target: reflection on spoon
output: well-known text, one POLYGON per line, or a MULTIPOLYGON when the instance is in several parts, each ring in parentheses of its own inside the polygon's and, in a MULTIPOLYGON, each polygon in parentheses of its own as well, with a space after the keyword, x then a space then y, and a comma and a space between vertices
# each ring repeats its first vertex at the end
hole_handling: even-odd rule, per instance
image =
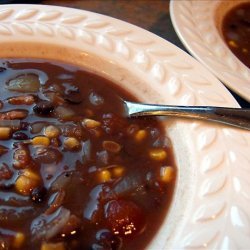
POLYGON ((180 106, 160 105, 150 104, 136 103, 127 101, 123 101, 125 106, 126 114, 129 117, 152 116, 167 116, 183 118, 187 118, 203 120, 207 120, 224 124, 248 130, 250 130, 250 109, 220 107, 206 106, 180 106))

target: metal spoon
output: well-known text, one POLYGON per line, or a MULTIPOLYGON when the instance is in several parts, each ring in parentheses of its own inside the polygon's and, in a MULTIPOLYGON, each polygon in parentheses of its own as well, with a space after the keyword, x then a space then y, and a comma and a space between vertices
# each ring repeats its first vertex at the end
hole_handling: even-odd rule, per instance
POLYGON ((239 108, 214 107, 212 106, 175 106, 163 105, 147 104, 130 102, 123 100, 124 104, 128 117, 151 116, 167 116, 176 117, 189 118, 203 120, 207 120, 224 124, 243 129, 250 130, 250 109, 246 108, 245 109, 239 108))

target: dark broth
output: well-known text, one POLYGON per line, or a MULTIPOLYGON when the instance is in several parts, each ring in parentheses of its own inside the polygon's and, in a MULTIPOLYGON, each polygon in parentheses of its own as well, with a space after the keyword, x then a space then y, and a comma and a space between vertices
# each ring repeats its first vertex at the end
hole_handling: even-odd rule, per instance
POLYGON ((239 5, 234 8, 228 12, 224 19, 222 24, 222 28, 223 36, 227 44, 231 50, 246 66, 250 68, 250 3, 245 3, 240 5, 239 5))
POLYGON ((1 59, 0 64, 0 82, 1 86, 0 101, 0 239, 1 249, 39 249, 43 250, 86 249, 143 249, 157 232, 168 210, 173 194, 176 172, 170 141, 160 123, 155 119, 129 119, 125 117, 121 98, 137 101, 133 96, 106 79, 76 67, 56 62, 46 62, 42 60, 12 59, 1 59))

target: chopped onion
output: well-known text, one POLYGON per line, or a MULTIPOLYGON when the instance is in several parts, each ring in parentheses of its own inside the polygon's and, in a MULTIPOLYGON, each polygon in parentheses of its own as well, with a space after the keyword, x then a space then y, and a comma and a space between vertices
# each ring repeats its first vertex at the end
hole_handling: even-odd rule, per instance
POLYGON ((158 137, 153 144, 154 147, 162 147, 163 144, 163 147, 167 147, 168 148, 172 146, 171 143, 171 141, 169 137, 165 136, 163 137, 158 137))
POLYGON ((8 82, 6 87, 8 90, 15 91, 23 93, 36 92, 39 90, 40 86, 40 82, 38 76, 34 74, 28 74, 24 75, 21 75, 13 79, 8 82))
POLYGON ((31 129, 31 131, 29 131, 33 134, 36 134, 41 132, 44 127, 47 126, 48 123, 46 122, 34 122, 34 123, 30 125, 31 129))
POLYGON ((66 235, 67 236, 72 235, 72 231, 73 232, 79 231, 78 230, 81 226, 81 221, 78 217, 74 215, 70 215, 70 217, 68 221, 62 230, 62 234, 66 235))
POLYGON ((85 162, 91 159, 91 142, 92 141, 88 140, 84 142, 83 143, 82 150, 81 154, 82 152, 82 158, 83 162, 85 162))
POLYGON ((120 196, 125 194, 129 192, 135 192, 143 188, 143 180, 141 176, 137 174, 131 174, 122 178, 114 187, 114 192, 118 195, 120 196))
POLYGON ((89 195, 90 197, 90 199, 87 204, 83 212, 83 214, 84 218, 93 221, 91 222, 95 222, 95 219, 98 212, 100 212, 99 205, 99 199, 103 190, 103 185, 98 185, 94 188, 93 188, 89 195))
POLYGON ((51 186, 51 190, 56 191, 60 190, 65 189, 66 185, 67 187, 66 191, 69 191, 71 186, 73 186, 77 185, 78 182, 78 185, 80 180, 81 174, 81 173, 77 171, 68 171, 70 172, 65 172, 60 175, 56 179, 52 184, 51 186))
POLYGON ((104 166, 109 164, 109 155, 107 151, 106 150, 102 150, 102 151, 96 153, 97 161, 98 164, 103 165, 104 165, 104 166))
POLYGON ((55 196, 53 194, 50 198, 49 205, 49 207, 45 212, 46 215, 49 215, 55 212, 62 204, 64 200, 65 196, 66 195, 64 190, 62 189, 56 193, 55 196))
POLYGON ((68 173, 63 173, 57 177, 55 181, 52 183, 51 188, 53 190, 59 190, 66 187, 66 186, 72 179, 72 172, 66 172, 68 173))
POLYGON ((15 129, 19 129, 21 125, 21 121, 19 120, 1 120, 0 123, 0 127, 9 127, 15 129))
POLYGON ((59 106, 55 109, 55 113, 58 118, 63 119, 68 119, 75 115, 75 112, 71 109, 63 106, 59 106))
POLYGON ((102 105, 104 102, 104 98, 96 93, 95 92, 91 92, 89 96, 89 100, 92 105, 97 106, 102 105))
POLYGON ((52 214, 51 215, 47 215, 43 214, 34 219, 31 225, 31 232, 35 241, 38 239, 43 239, 48 240, 54 237, 60 233, 68 221, 70 217, 70 211, 64 207, 60 207, 59 209, 52 214))
POLYGON ((44 94, 49 101, 56 105, 62 105, 66 102, 65 101, 62 97, 58 92, 49 92, 44 94))

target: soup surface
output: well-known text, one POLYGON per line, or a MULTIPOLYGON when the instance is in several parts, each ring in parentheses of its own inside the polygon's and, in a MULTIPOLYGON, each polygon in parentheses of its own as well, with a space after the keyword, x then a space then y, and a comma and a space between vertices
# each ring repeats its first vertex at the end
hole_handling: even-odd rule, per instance
POLYGON ((250 3, 245 3, 237 6, 229 12, 225 17, 222 24, 222 30, 224 38, 226 42, 231 50, 246 66, 250 68, 250 3))
POLYGON ((162 126, 156 119, 126 118, 120 97, 134 101, 133 97, 104 78, 82 70, 77 67, 55 62, 46 62, 42 60, 12 59, 1 59, 0 64, 0 230, 0 249, 37 249, 41 250, 88 249, 142 249, 152 238, 161 224, 172 198, 176 174, 170 142, 162 126))

